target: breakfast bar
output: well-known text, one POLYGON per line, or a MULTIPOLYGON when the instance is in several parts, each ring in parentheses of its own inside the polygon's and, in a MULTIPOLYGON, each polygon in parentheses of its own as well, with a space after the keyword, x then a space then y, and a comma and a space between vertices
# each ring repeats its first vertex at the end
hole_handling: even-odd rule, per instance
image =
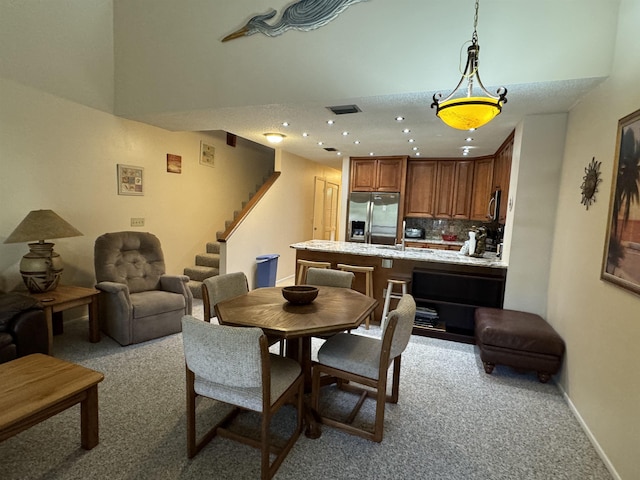
MULTIPOLYGON (((476 306, 502 308, 507 270, 507 264, 494 253, 485 252, 482 257, 472 257, 453 250, 439 250, 428 248, 419 248, 334 241, 313 240, 289 245, 296 250, 296 259, 330 262, 333 269, 339 264, 373 267, 373 296, 378 302, 374 317, 374 324, 381 321, 387 284, 390 278, 406 280, 421 312, 436 312, 429 321, 416 320, 413 333, 469 343, 474 343, 474 321, 473 314, 476 306)), ((365 279, 357 274, 352 288, 365 293, 365 279)), ((391 309, 396 306, 392 302, 391 309)))

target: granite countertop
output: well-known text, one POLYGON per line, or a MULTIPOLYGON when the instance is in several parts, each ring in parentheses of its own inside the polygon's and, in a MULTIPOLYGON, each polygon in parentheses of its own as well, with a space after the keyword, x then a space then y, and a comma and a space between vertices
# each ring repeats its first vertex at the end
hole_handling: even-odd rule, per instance
POLYGON ((458 251, 448 250, 438 250, 426 248, 415 248, 407 247, 404 251, 390 245, 377 245, 349 242, 318 240, 312 240, 289 245, 294 249, 369 256, 374 256, 384 258, 456 264, 497 268, 507 268, 507 263, 497 257, 495 253, 485 252, 483 257, 473 257, 462 254, 458 251))

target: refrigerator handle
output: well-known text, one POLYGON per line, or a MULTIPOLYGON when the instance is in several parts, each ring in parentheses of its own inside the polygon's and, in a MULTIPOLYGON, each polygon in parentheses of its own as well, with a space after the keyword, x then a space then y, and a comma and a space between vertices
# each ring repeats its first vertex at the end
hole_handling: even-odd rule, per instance
POLYGON ((371 229, 372 225, 373 207, 373 202, 374 201, 370 200, 367 205, 366 221, 365 230, 365 243, 371 244, 371 229))

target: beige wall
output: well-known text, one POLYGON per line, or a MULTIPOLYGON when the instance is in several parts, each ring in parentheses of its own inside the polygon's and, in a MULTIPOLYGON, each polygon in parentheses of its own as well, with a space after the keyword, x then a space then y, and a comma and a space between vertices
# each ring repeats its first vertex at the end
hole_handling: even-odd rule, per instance
POLYGON ((519 310, 536 313, 546 318, 548 279, 551 260, 551 251, 556 213, 560 174, 564 149, 567 115, 563 113, 557 114, 526 116, 518 125, 515 135, 509 198, 504 200, 508 205, 505 233, 505 251, 504 258, 509 264, 505 293, 504 308, 519 310))
POLYGON ((341 172, 283 151, 278 151, 276 158, 276 169, 281 175, 259 204, 253 209, 250 216, 240 225, 231 238, 223 247, 226 254, 227 263, 223 268, 228 272, 243 271, 247 274, 250 287, 255 287, 256 256, 267 254, 278 254, 277 281, 292 280, 295 272, 295 251, 289 247, 290 244, 312 239, 314 192, 314 177, 318 176, 339 185, 341 181, 341 172))
POLYGON ((600 279, 616 143, 617 121, 640 107, 640 90, 637 85, 640 74, 640 43, 637 39, 637 26, 640 22, 640 3, 636 0, 623 0, 620 5, 619 32, 612 74, 610 78, 588 95, 570 112, 561 180, 549 286, 548 318, 567 342, 567 353, 560 382, 576 412, 622 479, 640 478, 640 382, 638 344, 640 340, 640 297, 600 279), (596 194, 596 201, 587 211, 581 203, 580 187, 585 168, 593 157, 601 163, 602 181, 596 194))
MULTIPOLYGON (((216 231, 224 229, 224 224, 273 167, 274 155, 272 150, 239 140, 237 148, 226 146, 224 134, 175 133, 127 120, 0 78, 0 152, 0 242, 4 241, 31 209, 52 209, 83 233, 82 237, 53 240, 65 264, 62 283, 90 286, 94 284, 93 245, 96 236, 109 231, 132 230, 150 231, 162 241, 168 272, 176 274, 195 263, 194 255, 205 251, 206 242, 215 240, 216 231), (136 165, 144 168, 145 193, 142 197, 117 195, 116 186, 116 164, 136 165), (199 164, 200 140, 204 140, 217 147, 214 168, 199 164), (168 173, 166 168, 166 153, 182 155, 182 174, 168 173), (130 228, 130 217, 145 217, 145 227, 130 228)), ((11 290, 22 285, 18 266, 20 259, 28 250, 27 244, 0 244, 0 290, 11 290)))

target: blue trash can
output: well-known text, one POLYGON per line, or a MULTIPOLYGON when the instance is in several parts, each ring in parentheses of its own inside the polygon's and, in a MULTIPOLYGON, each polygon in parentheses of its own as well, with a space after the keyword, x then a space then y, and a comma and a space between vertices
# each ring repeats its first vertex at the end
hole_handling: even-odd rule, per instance
POLYGON ((276 277, 277 265, 279 254, 269 254, 256 257, 257 267, 256 284, 256 288, 267 287, 274 287, 276 282, 276 277))

